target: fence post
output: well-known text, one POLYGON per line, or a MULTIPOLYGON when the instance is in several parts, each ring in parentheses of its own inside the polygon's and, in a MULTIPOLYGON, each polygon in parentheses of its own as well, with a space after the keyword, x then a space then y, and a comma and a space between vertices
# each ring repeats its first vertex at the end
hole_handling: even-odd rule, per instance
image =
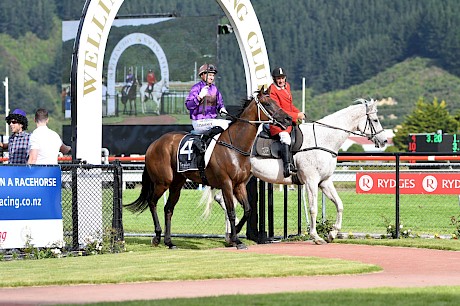
POLYGON ((114 166, 114 182, 113 189, 114 187, 113 196, 113 212, 112 227, 116 232, 115 238, 119 241, 124 241, 124 234, 122 218, 122 176, 122 168, 121 164, 119 160, 116 160, 113 162, 114 166))
POLYGON ((287 222, 288 206, 288 187, 287 185, 283 185, 283 195, 284 213, 284 236, 283 234, 284 239, 287 239, 288 233, 287 235, 288 229, 288 225, 287 227, 288 220, 287 222))
POLYGON ((78 250, 79 248, 79 237, 78 233, 79 229, 78 224, 78 188, 77 190, 78 184, 77 180, 78 178, 77 171, 77 167, 73 165, 71 168, 71 173, 72 179, 71 179, 72 201, 72 249, 74 250, 78 250))
POLYGON ((274 198, 273 191, 273 185, 272 183, 268 183, 268 239, 273 240, 274 236, 274 208, 273 204, 274 201, 273 196, 274 198))
POLYGON ((395 211, 396 215, 395 221, 396 231, 396 238, 399 238, 400 236, 400 192, 399 183, 400 173, 399 169, 400 159, 400 154, 396 153, 396 178, 395 176, 396 184, 396 207, 395 211))
POLYGON ((265 218, 266 215, 265 210, 265 182, 261 180, 259 180, 259 222, 258 239, 258 243, 262 244, 266 243, 267 237, 267 233, 265 229, 265 223, 266 225, 265 218))

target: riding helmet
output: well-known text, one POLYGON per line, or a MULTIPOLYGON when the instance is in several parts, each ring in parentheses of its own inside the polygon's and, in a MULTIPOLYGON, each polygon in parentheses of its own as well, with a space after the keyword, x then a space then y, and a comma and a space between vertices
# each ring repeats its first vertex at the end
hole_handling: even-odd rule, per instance
POLYGON ((284 69, 280 67, 276 67, 278 68, 273 69, 272 73, 272 77, 274 78, 279 77, 287 77, 287 75, 284 69))
POLYGON ((212 73, 217 74, 217 67, 215 65, 211 64, 204 64, 199 68, 198 75, 200 76, 204 73, 212 73))
POLYGON ((8 124, 13 120, 15 120, 21 124, 22 124, 23 128, 23 130, 27 130, 28 124, 28 120, 26 116, 26 112, 24 110, 20 109, 15 109, 13 112, 8 115, 5 119, 8 124))

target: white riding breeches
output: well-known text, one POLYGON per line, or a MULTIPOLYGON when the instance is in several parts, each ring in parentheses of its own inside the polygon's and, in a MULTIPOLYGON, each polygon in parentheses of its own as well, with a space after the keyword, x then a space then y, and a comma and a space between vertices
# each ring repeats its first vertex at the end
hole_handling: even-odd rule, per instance
POLYGON ((231 121, 230 120, 220 119, 203 119, 199 120, 192 120, 192 125, 195 132, 200 134, 205 132, 215 126, 219 126, 223 128, 225 130, 227 129, 231 121))
POLYGON ((291 145, 291 137, 289 133, 284 131, 279 133, 280 141, 280 142, 284 144, 291 145))

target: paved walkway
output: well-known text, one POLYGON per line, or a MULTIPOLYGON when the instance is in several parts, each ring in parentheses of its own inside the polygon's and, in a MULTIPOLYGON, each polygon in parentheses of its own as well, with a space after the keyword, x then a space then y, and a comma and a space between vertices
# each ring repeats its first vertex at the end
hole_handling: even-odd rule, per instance
POLYGON ((244 252, 298 256, 310 256, 351 260, 378 265, 384 268, 382 272, 359 275, 295 277, 275 278, 232 279, 193 281, 176 281, 118 284, 8 288, 0 288, 0 305, 39 305, 63 303, 82 303, 133 300, 161 299, 165 298, 211 296, 231 294, 256 294, 284 292, 356 288, 393 287, 415 287, 456 285, 460 286, 460 252, 409 248, 342 244, 331 244, 316 246, 309 242, 291 242, 250 246, 248 250, 238 251, 233 248, 223 249, 224 252, 244 252))

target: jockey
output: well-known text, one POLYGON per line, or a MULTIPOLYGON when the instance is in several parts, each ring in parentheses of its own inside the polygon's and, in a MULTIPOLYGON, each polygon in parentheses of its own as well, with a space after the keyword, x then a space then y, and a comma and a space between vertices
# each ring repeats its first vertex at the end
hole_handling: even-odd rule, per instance
MULTIPOLYGON (((270 86, 269 90, 271 98, 276 101, 280 108, 284 110, 288 115, 292 117, 293 123, 297 122, 298 123, 305 119, 305 114, 300 111, 294 106, 290 89, 290 84, 286 81, 287 77, 284 69, 280 67, 273 69, 272 74, 273 82, 270 86)), ((270 132, 271 136, 279 135, 280 141, 282 145, 281 152, 281 157, 283 161, 283 173, 284 177, 289 177, 291 174, 297 172, 290 160, 289 147, 291 144, 291 137, 290 133, 292 129, 291 125, 284 130, 279 127, 274 125, 270 125, 270 132)))
MULTIPOLYGON (((192 125, 196 134, 203 134, 214 127, 220 127, 219 131, 227 129, 230 122, 229 120, 217 119, 218 114, 223 115, 227 113, 224 105, 222 96, 218 89, 214 83, 215 77, 217 70, 216 66, 212 64, 204 64, 199 69, 198 74, 201 79, 199 82, 192 86, 190 91, 186 99, 185 104, 190 113, 190 117, 192 121, 192 125)), ((200 149, 205 150, 202 146, 200 149)))
POLYGON ((155 84, 156 80, 155 75, 152 69, 149 69, 149 71, 146 77, 146 78, 148 85, 146 90, 148 93, 152 93, 154 84, 155 84))
POLYGON ((128 95, 130 89, 134 82, 134 76, 132 72, 132 68, 129 68, 128 73, 126 76, 125 83, 126 83, 125 88, 125 94, 128 95))

